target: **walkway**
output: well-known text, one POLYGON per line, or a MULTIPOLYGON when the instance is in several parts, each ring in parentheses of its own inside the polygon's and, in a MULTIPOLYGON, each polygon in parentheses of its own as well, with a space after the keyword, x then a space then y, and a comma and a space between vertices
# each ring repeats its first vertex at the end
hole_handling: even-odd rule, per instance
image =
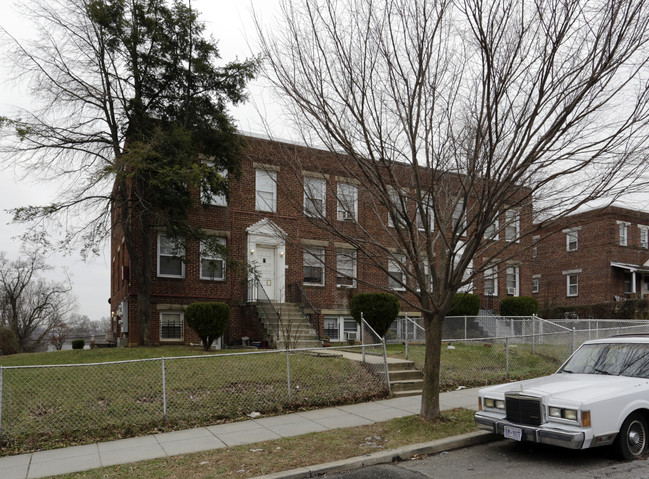
MULTIPOLYGON (((37 478, 82 471, 101 467, 134 462, 258 442, 339 428, 367 425, 419 413, 421 396, 411 396, 302 412, 278 416, 257 418, 252 420, 164 433, 81 446, 77 446, 0 458, 0 478, 5 479, 37 478)), ((465 389, 440 394, 440 405, 443 410, 458 408, 477 409, 477 389, 465 389)))

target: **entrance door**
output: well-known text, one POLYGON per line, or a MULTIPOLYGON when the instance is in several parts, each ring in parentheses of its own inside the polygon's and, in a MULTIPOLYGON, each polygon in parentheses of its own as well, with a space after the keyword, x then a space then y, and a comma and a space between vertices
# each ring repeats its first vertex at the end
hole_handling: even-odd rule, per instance
MULTIPOLYGON (((266 295, 271 301, 276 299, 276 279, 275 256, 275 247, 257 246, 256 249, 256 253, 257 259, 256 264, 259 275, 260 283, 264 290, 266 295)), ((259 298, 264 297, 263 293, 261 294, 257 293, 259 298)))

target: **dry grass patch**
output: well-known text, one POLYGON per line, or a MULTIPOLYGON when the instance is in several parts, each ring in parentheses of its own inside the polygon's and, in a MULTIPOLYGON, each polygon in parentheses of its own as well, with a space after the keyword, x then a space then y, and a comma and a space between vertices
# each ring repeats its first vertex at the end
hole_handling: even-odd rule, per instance
POLYGON ((229 477, 246 478, 334 461, 407 445, 420 443, 474 431, 473 411, 457 409, 445 412, 440 420, 428 422, 417 416, 410 416, 366 426, 340 429, 229 448, 105 468, 63 476, 69 479, 87 478, 94 479, 112 479, 136 477, 194 479, 229 477))

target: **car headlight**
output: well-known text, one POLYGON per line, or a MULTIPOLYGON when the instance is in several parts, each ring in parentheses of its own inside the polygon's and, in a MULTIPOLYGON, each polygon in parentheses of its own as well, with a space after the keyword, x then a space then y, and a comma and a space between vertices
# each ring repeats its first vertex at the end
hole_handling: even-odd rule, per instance
POLYGON ((555 407, 549 407, 549 416, 553 418, 559 418, 573 421, 578 422, 578 411, 574 409, 563 408, 555 407))
POLYGON ((505 404, 504 400, 498 400, 491 398, 486 398, 485 397, 484 402, 485 407, 491 408, 495 408, 504 410, 505 408, 505 404))

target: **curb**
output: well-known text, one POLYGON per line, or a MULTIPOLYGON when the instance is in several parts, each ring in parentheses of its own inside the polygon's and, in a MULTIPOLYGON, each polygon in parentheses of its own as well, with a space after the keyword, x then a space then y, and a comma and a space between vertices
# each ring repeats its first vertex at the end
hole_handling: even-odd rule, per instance
POLYGON ((398 448, 332 462, 260 476, 252 479, 298 479, 315 477, 325 474, 336 473, 376 465, 406 460, 415 455, 428 455, 480 444, 497 440, 503 437, 484 431, 477 431, 469 433, 428 442, 406 446, 398 448))

